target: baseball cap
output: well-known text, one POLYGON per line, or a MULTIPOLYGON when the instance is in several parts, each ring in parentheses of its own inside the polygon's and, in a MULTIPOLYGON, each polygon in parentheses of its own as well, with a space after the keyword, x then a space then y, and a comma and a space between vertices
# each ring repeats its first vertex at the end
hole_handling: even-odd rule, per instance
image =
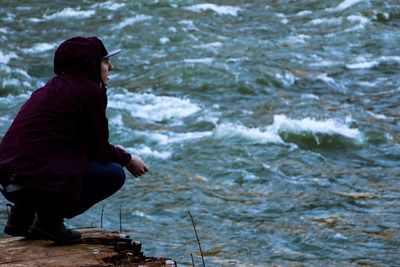
POLYGON ((113 50, 109 52, 107 52, 109 53, 102 58, 104 59, 109 58, 120 53, 122 50, 123 49, 115 49, 117 50, 113 50))

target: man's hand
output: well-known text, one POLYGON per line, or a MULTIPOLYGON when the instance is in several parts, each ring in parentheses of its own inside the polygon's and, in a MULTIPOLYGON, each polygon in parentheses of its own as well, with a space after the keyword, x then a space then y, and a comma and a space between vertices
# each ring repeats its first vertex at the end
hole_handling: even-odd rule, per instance
POLYGON ((125 166, 128 171, 134 176, 137 177, 141 176, 150 170, 148 168, 147 166, 140 157, 139 157, 135 155, 131 155, 131 159, 127 165, 125 166))

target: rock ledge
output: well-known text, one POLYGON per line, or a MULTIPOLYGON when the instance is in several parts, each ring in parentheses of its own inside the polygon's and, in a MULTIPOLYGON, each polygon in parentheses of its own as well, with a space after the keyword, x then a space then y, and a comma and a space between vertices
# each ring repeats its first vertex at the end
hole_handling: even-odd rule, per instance
POLYGON ((73 229, 79 231, 82 235, 82 243, 62 246, 57 245, 50 241, 40 240, 30 240, 20 237, 0 239, 0 266, 58 266, 73 267, 89 266, 98 267, 121 266, 171 267, 176 266, 175 261, 165 258, 145 257, 141 251, 141 241, 132 241, 128 236, 115 232, 111 232, 98 228, 83 228, 81 229, 73 229))

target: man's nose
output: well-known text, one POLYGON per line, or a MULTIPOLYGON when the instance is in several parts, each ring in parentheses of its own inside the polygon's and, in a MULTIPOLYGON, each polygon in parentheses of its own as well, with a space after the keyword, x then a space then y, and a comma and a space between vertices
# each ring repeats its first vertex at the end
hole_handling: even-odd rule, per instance
POLYGON ((114 67, 110 62, 109 64, 109 71, 113 70, 114 68, 114 67))

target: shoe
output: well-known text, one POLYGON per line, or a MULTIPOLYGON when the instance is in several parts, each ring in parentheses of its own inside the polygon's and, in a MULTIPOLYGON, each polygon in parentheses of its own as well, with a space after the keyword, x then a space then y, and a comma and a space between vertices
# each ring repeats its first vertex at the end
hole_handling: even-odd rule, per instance
POLYGON ((50 240, 58 244, 64 245, 77 243, 81 242, 81 234, 77 231, 71 230, 66 228, 62 220, 44 220, 37 217, 29 230, 30 235, 41 239, 50 240))
POLYGON ((4 229, 4 233, 13 236, 20 236, 30 238, 29 228, 32 224, 34 220, 36 211, 33 208, 24 206, 19 204, 14 204, 16 205, 11 206, 11 211, 4 229))

